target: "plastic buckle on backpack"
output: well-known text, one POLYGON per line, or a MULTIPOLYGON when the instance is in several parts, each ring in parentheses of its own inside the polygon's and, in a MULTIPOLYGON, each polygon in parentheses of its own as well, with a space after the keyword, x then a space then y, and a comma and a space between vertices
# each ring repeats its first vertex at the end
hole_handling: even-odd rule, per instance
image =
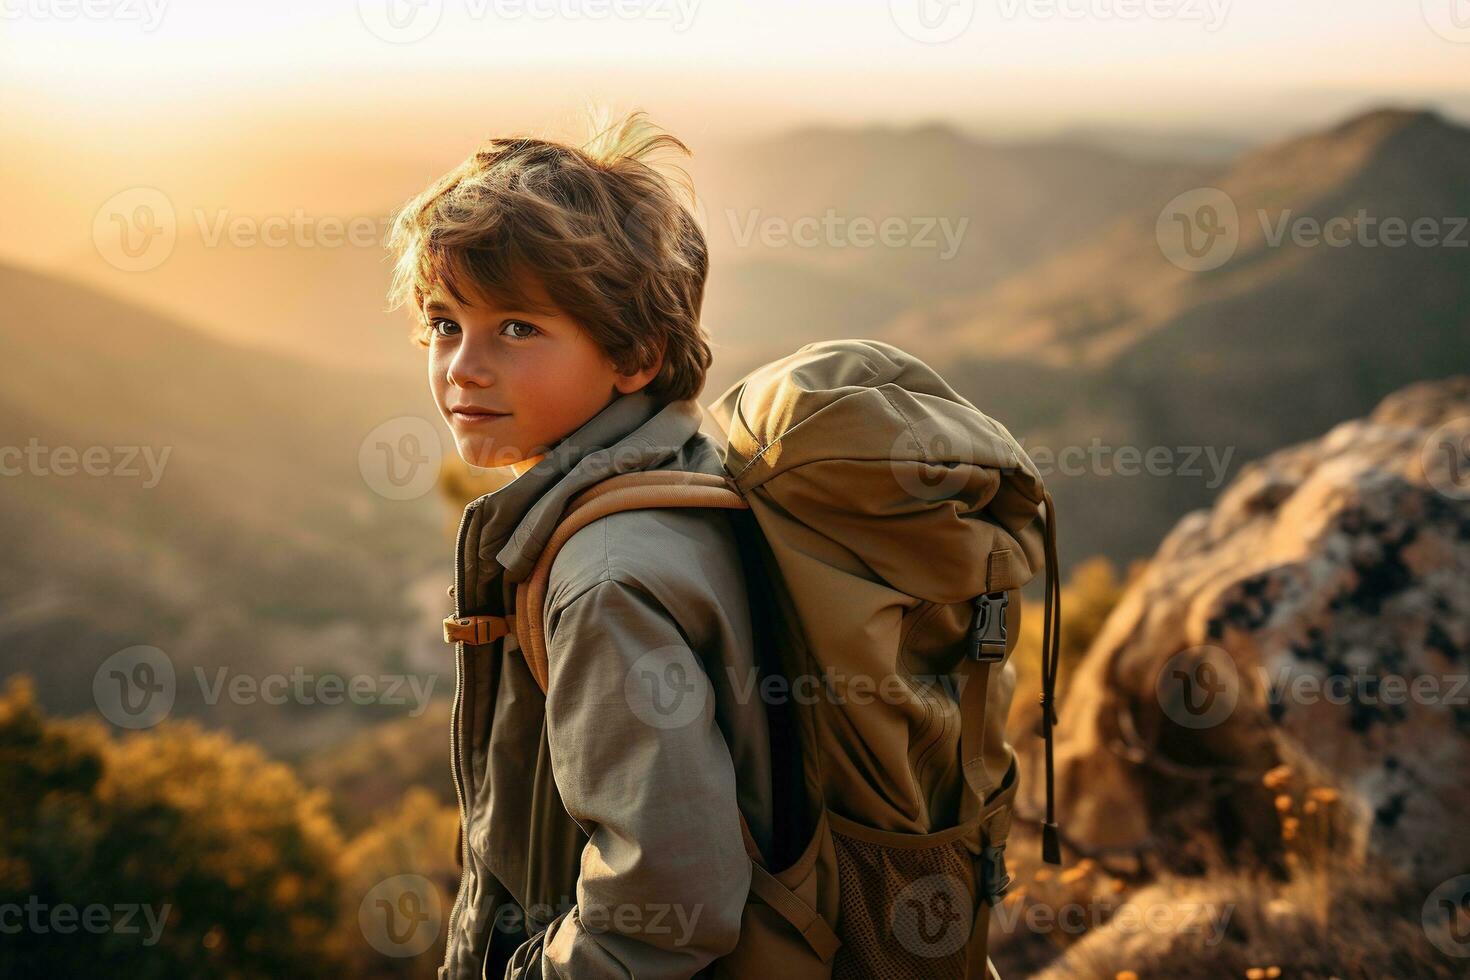
POLYGON ((988 905, 993 906, 1000 902, 1009 889, 1011 879, 1006 868, 1004 854, 1004 845, 996 846, 987 844, 981 850, 981 880, 980 885, 982 896, 988 905))
POLYGON ((1009 594, 1005 590, 983 594, 973 599, 974 613, 968 635, 968 654, 970 658, 982 662, 997 662, 1004 659, 1007 646, 1007 636, 1004 612, 1009 602, 1009 594))

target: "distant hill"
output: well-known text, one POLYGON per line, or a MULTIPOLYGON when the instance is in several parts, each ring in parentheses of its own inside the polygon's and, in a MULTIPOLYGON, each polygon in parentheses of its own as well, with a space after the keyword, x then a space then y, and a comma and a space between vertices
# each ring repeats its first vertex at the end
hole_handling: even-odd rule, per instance
MULTIPOLYGON (((1166 259, 1155 228, 1175 190, 1159 188, 1151 201, 1074 246, 1001 283, 899 315, 875 335, 918 352, 955 378, 959 389, 1041 446, 1086 448, 1096 436, 1104 445, 1140 447, 1212 446, 1238 464, 1369 410, 1381 397, 1409 382, 1451 374, 1470 362, 1470 247, 1297 246, 1289 236, 1271 245, 1282 220, 1309 218, 1320 226, 1336 217, 1433 219, 1444 238, 1470 239, 1463 223, 1470 210, 1470 132, 1432 113, 1388 110, 1365 113, 1324 131, 1260 148, 1209 184, 1228 195, 1238 212, 1239 245, 1228 261, 1211 271, 1189 272, 1166 259)), ((1211 490, 1198 478, 1111 477, 1089 474, 1054 479, 1069 552, 1080 557, 1102 551, 1120 559, 1141 554, 1179 515, 1209 499, 1211 490)))
POLYGON ((79 252, 64 266, 65 274, 191 324, 227 341, 288 353, 294 358, 358 370, 391 372, 414 358, 407 312, 384 310, 392 266, 382 244, 392 209, 387 206, 366 210, 306 208, 245 213, 218 202, 202 207, 183 199, 173 202, 177 239, 170 254, 154 267, 135 272, 115 270, 94 247, 79 252))
POLYGON ((1238 157, 1253 145, 1253 141, 1233 133, 1168 129, 1149 129, 1098 125, 1072 127, 1057 134, 1057 139, 1090 145, 1131 157, 1169 161, 1190 161, 1206 164, 1225 164, 1238 157))
POLYGON ((703 320, 717 344, 709 388, 713 396, 751 368, 813 340, 864 336, 903 311, 995 283, 1071 245, 1147 201, 1162 187, 1175 194, 1204 180, 1218 166, 1136 159, 1078 141, 1002 143, 974 139, 945 124, 909 127, 876 126, 857 129, 809 127, 732 148, 727 155, 690 161, 713 258, 703 320), (862 236, 861 221, 876 226, 897 219, 896 246, 862 236))
POLYGON ((902 128, 878 126, 855 129, 809 127, 741 147, 698 186, 708 213, 709 233, 716 256, 732 245, 741 256, 765 252, 802 265, 832 269, 903 290, 916 301, 996 282, 1065 247, 1151 199, 1160 187, 1187 189, 1217 170, 1217 166, 1139 160, 1080 142, 997 143, 974 139, 946 124, 902 128), (841 222, 831 236, 824 231, 814 246, 795 243, 767 249, 739 246, 737 236, 754 214, 791 223, 803 218, 823 218, 829 208, 841 222), (849 244, 848 226, 860 218, 879 223, 893 217, 907 223, 908 234, 898 236, 898 243, 849 244), (953 255, 939 225, 926 236, 919 222, 932 218, 963 234, 953 255))
MULTIPOLYGON (((359 470, 358 448, 378 424, 403 415, 431 416, 415 371, 393 376, 327 370, 297 360, 218 342, 196 330, 71 282, 0 265, 0 445, 48 452, 35 463, 10 454, 0 531, 7 559, 0 571, 0 674, 24 670, 36 676, 41 701, 59 712, 92 711, 91 674, 111 653, 136 644, 157 646, 171 657, 181 679, 175 715, 207 714, 206 722, 231 727, 266 741, 310 742, 310 729, 353 725, 354 709, 273 708, 263 704, 203 706, 191 669, 196 665, 238 673, 404 670, 420 653, 414 579, 447 564, 436 496, 396 503, 374 493, 359 470), (95 446, 105 452, 107 475, 61 474, 68 464, 49 455, 59 448, 84 453, 95 446), (126 447, 143 447, 159 470, 151 478, 143 451, 126 458, 126 447)), ((396 712, 365 710, 375 720, 396 712)))

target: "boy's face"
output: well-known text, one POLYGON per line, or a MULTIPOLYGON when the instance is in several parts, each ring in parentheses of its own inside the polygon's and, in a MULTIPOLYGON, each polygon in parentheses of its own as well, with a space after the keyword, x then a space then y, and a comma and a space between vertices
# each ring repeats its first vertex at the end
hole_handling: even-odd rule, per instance
MULTIPOLYGON (((424 315, 429 327, 429 381, 439 410, 453 432, 460 455, 468 464, 484 467, 512 466, 519 474, 621 394, 639 391, 658 373, 658 363, 631 375, 623 375, 578 322, 563 312, 540 313, 502 308, 487 298, 462 307, 446 291, 436 290, 424 303, 424 315)), ((537 306, 556 310, 540 284, 533 281, 525 292, 537 306)))

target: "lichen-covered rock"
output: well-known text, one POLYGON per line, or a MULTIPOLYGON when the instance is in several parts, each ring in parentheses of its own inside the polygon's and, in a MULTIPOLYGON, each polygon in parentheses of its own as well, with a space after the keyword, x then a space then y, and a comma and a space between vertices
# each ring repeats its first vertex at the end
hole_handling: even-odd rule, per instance
POLYGON ((1396 866, 1414 881, 1431 884, 1470 866, 1470 654, 1470 376, 1416 384, 1385 399, 1369 417, 1343 423, 1318 440, 1284 449, 1248 466, 1209 511, 1191 512, 1169 534, 1144 574, 1131 585, 1066 689, 1057 754, 1064 832, 1079 852, 1149 858, 1178 868, 1204 832, 1228 852, 1248 849, 1269 857, 1281 847, 1276 792, 1261 779, 1282 762, 1342 792, 1347 850, 1396 866))

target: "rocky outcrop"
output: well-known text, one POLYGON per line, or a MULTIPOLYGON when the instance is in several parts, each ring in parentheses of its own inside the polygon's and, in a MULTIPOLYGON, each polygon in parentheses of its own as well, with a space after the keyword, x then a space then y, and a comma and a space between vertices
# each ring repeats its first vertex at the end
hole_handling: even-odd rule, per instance
POLYGON ((1211 509, 1189 513, 1168 536, 1145 572, 1130 586, 1066 689, 1057 752, 1064 832, 1078 853, 1187 870, 1204 837, 1226 854, 1251 851, 1270 860, 1281 856, 1282 812, 1295 804, 1280 791, 1287 772, 1340 794, 1341 833, 1332 847, 1397 868, 1413 881, 1430 885, 1470 865, 1470 683, 1470 376, 1412 385, 1385 399, 1369 417, 1340 424, 1319 440, 1284 449, 1246 467, 1211 509))

